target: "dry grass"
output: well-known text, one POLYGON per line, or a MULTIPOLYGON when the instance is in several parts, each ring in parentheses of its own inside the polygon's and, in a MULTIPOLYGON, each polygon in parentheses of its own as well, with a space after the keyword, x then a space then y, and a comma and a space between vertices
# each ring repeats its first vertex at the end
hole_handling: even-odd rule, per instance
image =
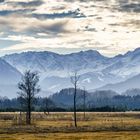
MULTIPOLYGON (((88 140, 92 139, 101 140, 139 140, 140 138, 140 114, 139 112, 113 113, 86 113, 86 118, 84 121, 83 114, 84 113, 78 113, 78 118, 77 116, 78 124, 78 128, 74 128, 73 125, 73 113, 52 113, 48 115, 43 114, 45 113, 40 113, 34 112, 32 117, 33 121, 33 125, 31 126, 22 125, 18 125, 19 119, 19 113, 17 112, 15 113, 0 113, 0 140, 19 140, 23 139, 30 140, 57 140, 59 139, 64 140, 62 139, 70 140, 68 139, 77 140, 84 139, 88 140)), ((24 114, 21 116, 24 118, 24 114)))
POLYGON ((18 134, 6 135, 4 134, 0 135, 0 140, 95 140, 93 139, 100 140, 139 140, 140 138, 140 132, 95 132, 91 133, 87 132, 88 133, 48 133, 50 134, 46 133, 32 134, 25 134, 27 133, 22 134, 18 134))
MULTIPOLYGON (((140 113, 134 112, 121 113, 117 112, 118 113, 87 113, 86 118, 84 121, 83 114, 84 113, 78 113, 78 126, 82 128, 81 132, 82 131, 107 131, 105 130, 110 131, 134 130, 140 130, 140 113)), ((53 113, 51 114, 45 118, 39 119, 36 120, 36 125, 43 128, 50 127, 60 128, 61 127, 65 127, 65 130, 73 126, 73 114, 71 113, 57 113, 55 114, 53 113)), ((78 131, 80 131, 79 129, 78 131)))

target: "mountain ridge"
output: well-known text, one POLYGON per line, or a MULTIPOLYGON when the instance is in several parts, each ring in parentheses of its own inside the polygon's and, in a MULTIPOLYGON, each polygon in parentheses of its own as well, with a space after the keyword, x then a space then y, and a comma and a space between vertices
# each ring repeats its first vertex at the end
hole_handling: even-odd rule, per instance
POLYGON ((66 54, 60 54, 52 52, 46 51, 42 51, 38 52, 32 51, 12 54, 3 56, 2 59, 22 73, 27 70, 30 69, 34 71, 38 71, 40 74, 41 80, 41 84, 44 89, 45 86, 45 90, 50 89, 48 90, 53 89, 52 92, 56 92, 62 89, 63 88, 67 88, 72 86, 69 79, 70 79, 70 73, 74 71, 78 71, 82 78, 81 77, 80 85, 82 86, 86 85, 87 89, 97 89, 104 86, 108 84, 113 84, 121 82, 133 77, 139 74, 140 72, 140 48, 138 48, 133 51, 129 51, 123 55, 121 54, 111 58, 104 56, 97 51, 95 50, 79 51, 81 52, 66 54), (63 86, 65 85, 66 87, 63 86))

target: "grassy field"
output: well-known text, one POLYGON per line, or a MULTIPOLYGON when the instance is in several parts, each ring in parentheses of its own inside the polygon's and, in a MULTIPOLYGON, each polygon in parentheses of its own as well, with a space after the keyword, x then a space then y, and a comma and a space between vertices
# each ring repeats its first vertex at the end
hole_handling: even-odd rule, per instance
POLYGON ((23 133, 25 134, 21 133, 23 134, 17 133, 19 134, 13 134, 9 135, 3 134, 0 135, 0 140, 95 140, 93 139, 98 140, 140 140, 140 132, 92 132, 88 133, 90 132, 86 132, 84 133, 45 133, 33 134, 29 134, 23 133))
POLYGON ((23 115, 22 113, 21 118, 18 112, 14 113, 0 113, 0 140, 24 140, 22 139, 31 140, 60 140, 58 139, 65 140, 90 140, 94 139, 99 140, 140 140, 140 113, 138 112, 132 112, 118 113, 120 112, 112 113, 97 113, 99 112, 93 113, 86 113, 86 117, 84 120, 83 113, 78 113, 77 122, 78 120, 78 128, 73 127, 73 114, 71 113, 51 113, 48 115, 38 112, 34 112, 32 116, 32 120, 33 125, 29 126, 23 125, 19 125, 24 117, 24 113, 23 115))

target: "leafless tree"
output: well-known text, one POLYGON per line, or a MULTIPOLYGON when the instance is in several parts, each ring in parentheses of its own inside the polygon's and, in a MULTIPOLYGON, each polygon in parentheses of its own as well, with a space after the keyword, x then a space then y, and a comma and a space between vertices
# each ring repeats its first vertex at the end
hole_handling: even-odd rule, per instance
POLYGON ((85 87, 83 87, 83 105, 84 117, 84 121, 86 117, 86 112, 85 114, 86 110, 86 96, 87 98, 86 93, 85 87))
POLYGON ((54 107, 55 107, 55 106, 54 102, 50 99, 46 97, 46 99, 45 97, 43 102, 44 104, 44 114, 49 115, 50 113, 50 109, 54 107), (46 114, 46 112, 47 112, 47 113, 46 114))
POLYGON ((74 88, 74 96, 73 100, 74 106, 73 105, 74 113, 74 124, 76 128, 77 126, 77 113, 76 115, 77 110, 76 103, 77 91, 78 83, 80 78, 80 74, 79 76, 77 71, 76 70, 70 78, 71 78, 71 83, 73 84, 74 88))
POLYGON ((31 123, 31 113, 32 109, 35 99, 36 94, 40 91, 40 87, 38 86, 39 78, 38 73, 36 72, 32 72, 29 70, 25 72, 22 78, 21 82, 18 83, 18 87, 20 91, 19 93, 18 91, 18 94, 20 98, 20 100, 22 104, 22 106, 26 112, 26 124, 30 125, 31 123))

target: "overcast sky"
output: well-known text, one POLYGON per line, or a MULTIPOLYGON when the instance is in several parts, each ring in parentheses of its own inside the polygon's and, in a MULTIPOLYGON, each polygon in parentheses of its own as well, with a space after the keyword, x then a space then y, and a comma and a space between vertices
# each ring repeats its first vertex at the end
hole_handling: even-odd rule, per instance
POLYGON ((3 55, 7 53, 26 51, 32 50, 41 51, 45 50, 50 51, 61 53, 66 53, 90 49, 97 50, 101 53, 107 56, 113 56, 120 53, 124 53, 129 50, 132 50, 140 46, 140 0, 0 0, 0 55, 3 55))

